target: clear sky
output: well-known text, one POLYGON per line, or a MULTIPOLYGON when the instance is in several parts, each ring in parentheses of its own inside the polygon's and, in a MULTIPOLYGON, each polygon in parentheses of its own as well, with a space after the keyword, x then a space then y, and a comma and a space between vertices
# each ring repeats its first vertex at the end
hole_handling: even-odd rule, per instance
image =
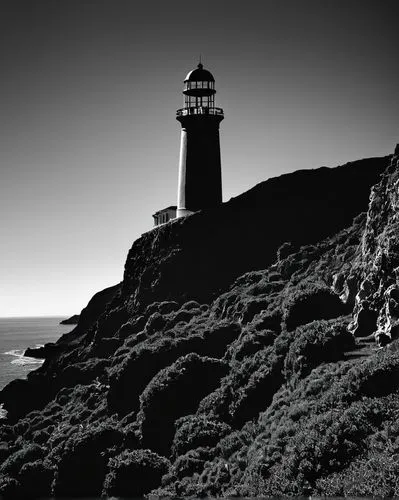
POLYGON ((152 212, 176 202, 179 130, 174 111, 182 105, 182 82, 187 72, 196 66, 200 52, 205 67, 214 74, 217 88, 216 105, 225 108, 225 119, 221 125, 223 188, 225 201, 267 178, 299 169, 342 164, 355 159, 390 154, 399 140, 399 56, 399 0, 204 0, 199 1, 68 0, 4 0, 0 8, 0 316, 71 314, 79 312, 95 292, 121 281, 126 254, 133 241, 152 226, 152 212))

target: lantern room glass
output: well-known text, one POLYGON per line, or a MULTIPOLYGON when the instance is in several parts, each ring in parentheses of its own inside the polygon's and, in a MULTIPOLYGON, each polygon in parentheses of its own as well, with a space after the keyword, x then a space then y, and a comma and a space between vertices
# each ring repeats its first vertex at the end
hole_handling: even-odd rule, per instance
POLYGON ((194 95, 196 96, 184 94, 184 104, 186 108, 198 107, 202 107, 213 108, 215 105, 215 99, 214 94, 210 95, 194 95))

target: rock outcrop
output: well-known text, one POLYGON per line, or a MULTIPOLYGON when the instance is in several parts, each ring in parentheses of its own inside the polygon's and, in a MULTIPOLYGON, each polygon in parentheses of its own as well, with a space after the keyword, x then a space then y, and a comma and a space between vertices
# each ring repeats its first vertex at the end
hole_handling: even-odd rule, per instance
POLYGON ((44 364, 26 379, 12 382, 0 394, 9 416, 0 429, 0 494, 7 498, 34 496, 140 496, 151 493, 167 497, 240 496, 398 496, 399 412, 399 294, 398 197, 399 170, 397 149, 392 157, 364 160, 333 169, 302 171, 271 179, 218 208, 179 219, 148 232, 133 244, 126 262, 123 282, 95 295, 82 312, 77 326, 53 345, 44 347, 44 364))
POLYGON ((80 316, 81 315, 76 314, 66 319, 61 321, 60 324, 65 325, 74 325, 78 324, 80 316))
POLYGON ((399 271, 399 144, 388 167, 382 176, 381 181, 372 188, 365 230, 363 235, 361 253, 352 272, 359 284, 355 299, 354 320, 351 326, 353 333, 360 337, 374 336, 380 345, 384 345, 399 336, 399 289, 398 285, 399 271))
POLYGON ((55 354, 57 350, 57 347, 55 343, 48 343, 43 346, 38 347, 34 348, 29 348, 25 350, 24 355, 24 356, 39 359, 44 359, 49 358, 55 354))

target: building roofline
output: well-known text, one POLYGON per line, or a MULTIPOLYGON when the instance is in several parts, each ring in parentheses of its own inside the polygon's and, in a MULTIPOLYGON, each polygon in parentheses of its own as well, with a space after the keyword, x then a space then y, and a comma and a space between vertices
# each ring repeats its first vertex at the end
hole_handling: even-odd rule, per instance
POLYGON ((159 214, 168 210, 177 210, 177 206, 169 206, 163 209, 159 210, 153 214, 153 217, 159 214))

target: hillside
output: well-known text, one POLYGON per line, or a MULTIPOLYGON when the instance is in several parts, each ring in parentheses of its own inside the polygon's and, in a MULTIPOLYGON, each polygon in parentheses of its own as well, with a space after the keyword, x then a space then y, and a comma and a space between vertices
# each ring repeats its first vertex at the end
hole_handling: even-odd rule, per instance
POLYGON ((356 161, 336 168, 299 171, 269 180, 213 210, 200 212, 149 231, 133 244, 126 261, 123 282, 96 294, 81 314, 77 327, 54 344, 47 346, 45 364, 25 379, 12 382, 0 394, 9 418, 1 427, 0 493, 7 498, 38 496, 139 496, 152 492, 161 496, 265 496, 288 495, 373 496, 399 495, 399 427, 396 416, 399 409, 399 359, 397 337, 399 321, 399 227, 399 147, 393 156, 356 161))

